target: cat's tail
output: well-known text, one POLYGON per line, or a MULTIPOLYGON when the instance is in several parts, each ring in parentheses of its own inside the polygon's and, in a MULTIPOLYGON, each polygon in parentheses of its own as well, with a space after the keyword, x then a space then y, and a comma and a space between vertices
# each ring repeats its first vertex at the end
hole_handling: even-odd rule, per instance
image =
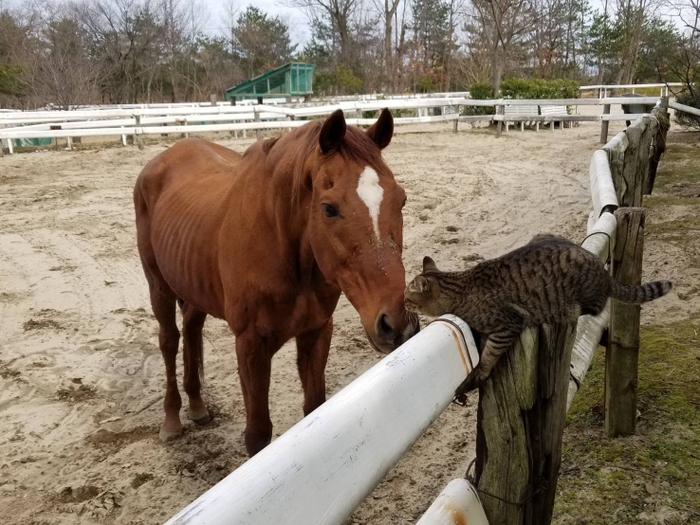
POLYGON ((658 298, 668 293, 672 287, 671 281, 657 281, 641 284, 643 285, 625 285, 613 280, 611 296, 616 299, 623 302, 637 304, 647 302, 658 298))

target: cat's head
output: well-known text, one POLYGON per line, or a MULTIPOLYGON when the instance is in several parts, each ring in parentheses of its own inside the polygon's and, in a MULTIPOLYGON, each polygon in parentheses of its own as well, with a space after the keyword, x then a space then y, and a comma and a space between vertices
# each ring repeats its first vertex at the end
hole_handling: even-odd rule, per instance
POLYGON ((440 273, 435 263, 432 258, 426 256, 423 260, 423 271, 410 282, 406 288, 404 296, 406 309, 410 312, 417 313, 432 317, 436 317, 445 314, 444 307, 441 303, 440 288, 439 282, 435 275, 440 273))

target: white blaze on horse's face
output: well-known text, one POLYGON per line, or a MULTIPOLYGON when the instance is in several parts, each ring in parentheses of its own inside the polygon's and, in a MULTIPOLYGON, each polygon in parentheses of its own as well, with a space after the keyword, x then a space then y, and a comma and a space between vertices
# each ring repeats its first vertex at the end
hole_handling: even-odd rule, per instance
POLYGON ((370 167, 366 167, 360 176, 357 188, 357 192, 360 198, 367 207, 373 224, 375 234, 378 241, 380 240, 379 219, 379 215, 384 193, 383 189, 379 183, 379 177, 375 170, 370 167))

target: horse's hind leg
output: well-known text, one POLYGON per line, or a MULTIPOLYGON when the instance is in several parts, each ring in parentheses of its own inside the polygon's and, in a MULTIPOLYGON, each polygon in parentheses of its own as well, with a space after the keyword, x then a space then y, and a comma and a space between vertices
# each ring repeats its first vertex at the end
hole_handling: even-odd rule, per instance
POLYGON ((183 331, 184 387, 189 399, 189 407, 188 412, 190 417, 196 424, 203 425, 208 423, 212 420, 201 396, 201 375, 203 368, 203 349, 202 330, 207 314, 197 309, 185 302, 182 306, 183 320, 183 331))
POLYGON ((178 350, 180 334, 176 324, 176 296, 163 277, 158 266, 150 239, 150 219, 144 198, 137 183, 134 196, 136 212, 137 234, 137 243, 142 265, 148 283, 153 312, 159 324, 159 346, 164 360, 166 373, 166 391, 164 401, 165 418, 160 431, 160 438, 165 441, 178 436, 182 430, 179 414, 181 406, 181 398, 178 391, 176 373, 176 359, 178 350))
POLYGON ((165 418, 160 431, 160 439, 165 441, 181 435, 182 429, 179 413, 181 406, 181 398, 177 387, 176 368, 176 360, 180 335, 176 323, 175 311, 176 296, 164 281, 160 283, 156 282, 157 277, 147 273, 150 287, 151 302, 154 314, 160 325, 159 336, 159 345, 164 360, 166 373, 166 391, 164 401, 165 418))

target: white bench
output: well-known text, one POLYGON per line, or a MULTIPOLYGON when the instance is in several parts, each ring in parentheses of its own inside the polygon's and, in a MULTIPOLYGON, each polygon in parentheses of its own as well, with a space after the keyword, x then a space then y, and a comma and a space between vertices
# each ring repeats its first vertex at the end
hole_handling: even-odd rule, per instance
MULTIPOLYGON (((514 122, 517 120, 509 121, 507 116, 528 117, 533 117, 533 121, 537 120, 539 113, 537 105, 504 105, 504 114, 506 118, 504 118, 505 127, 505 131, 508 131, 510 122, 514 122)), ((524 124, 531 125, 532 121, 527 121, 526 119, 518 118, 517 121, 519 121, 521 126, 521 131, 524 131, 524 124)))
MULTIPOLYGON (((547 117, 568 116, 567 107, 562 105, 557 105, 553 106, 540 106, 540 115, 547 117)), ((550 125, 552 130, 554 129, 554 125, 557 120, 552 120, 550 125)), ((561 124, 562 130, 566 122, 562 119, 561 124)), ((573 124, 573 122, 570 122, 570 128, 573 124)))

